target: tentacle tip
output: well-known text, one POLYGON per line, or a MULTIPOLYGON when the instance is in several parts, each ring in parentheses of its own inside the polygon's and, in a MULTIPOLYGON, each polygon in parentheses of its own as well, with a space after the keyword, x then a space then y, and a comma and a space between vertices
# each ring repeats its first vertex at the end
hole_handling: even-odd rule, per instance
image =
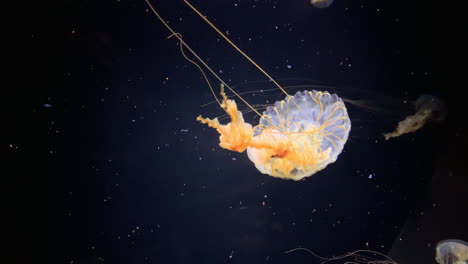
POLYGON ((198 121, 202 123, 206 122, 207 119, 202 117, 202 115, 200 115, 195 119, 198 121))

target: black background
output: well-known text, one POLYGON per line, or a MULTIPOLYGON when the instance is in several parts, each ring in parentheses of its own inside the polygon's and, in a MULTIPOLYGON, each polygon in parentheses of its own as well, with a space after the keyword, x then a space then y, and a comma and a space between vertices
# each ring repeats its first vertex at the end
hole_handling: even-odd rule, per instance
MULTIPOLYGON (((200 106, 214 100, 199 71, 181 56, 176 39, 166 39, 170 34, 148 9, 144 1, 103 1, 25 2, 23 8, 30 22, 18 32, 24 45, 13 67, 20 71, 13 91, 31 99, 26 108, 15 105, 8 109, 13 114, 25 109, 32 118, 32 136, 14 132, 6 144, 9 155, 19 162, 9 164, 18 172, 29 170, 23 161, 32 160, 32 171, 17 179, 21 188, 7 202, 14 209, 8 215, 21 226, 10 241, 19 262, 38 259, 48 263, 320 263, 306 252, 283 253, 301 245, 326 258, 359 249, 370 249, 389 255, 399 263, 431 263, 436 242, 450 238, 468 240, 466 224, 468 217, 462 206, 467 204, 466 129, 461 101, 449 79, 435 86, 435 53, 451 54, 444 46, 433 45, 440 39, 451 41, 436 30, 443 12, 430 2, 368 1, 336 1, 328 9, 315 9, 306 1, 193 1, 195 5, 249 55, 283 85, 310 84, 332 86, 328 89, 350 100, 363 100, 373 107, 371 112, 352 104, 347 104, 353 126, 344 150, 336 162, 314 176, 298 182, 276 179, 259 173, 244 154, 234 153, 219 148, 217 132, 196 122, 196 116, 223 116, 222 110, 214 104, 200 106), (445 102, 448 114, 445 122, 429 124, 420 131, 388 141, 383 140, 381 133, 393 130, 398 122, 413 111, 411 103, 422 94, 432 94, 445 102), (27 250, 29 246, 39 251, 38 255, 27 250)), ((222 40, 181 1, 153 2, 155 7, 213 69, 239 92, 273 88, 261 74, 222 40)), ((249 93, 244 97, 253 104, 271 103, 283 97, 278 93, 249 93)), ((254 124, 258 119, 248 113, 246 120, 254 124)), ((11 114, 10 127, 20 121, 11 114)), ((452 65, 437 63, 440 68, 452 65)))

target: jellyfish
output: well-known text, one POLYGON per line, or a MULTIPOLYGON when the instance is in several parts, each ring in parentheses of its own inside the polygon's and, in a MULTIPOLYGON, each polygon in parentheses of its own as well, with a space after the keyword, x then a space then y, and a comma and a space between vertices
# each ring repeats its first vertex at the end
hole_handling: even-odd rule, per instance
POLYGON ((213 95, 220 106, 229 116, 232 122, 222 125, 217 118, 211 119, 198 116, 197 120, 219 131, 220 146, 225 149, 240 152, 246 151, 249 158, 260 172, 271 176, 285 179, 300 180, 313 174, 323 169, 329 164, 335 162, 338 156, 342 151, 349 134, 351 124, 344 102, 335 94, 331 94, 325 91, 303 91, 291 96, 267 73, 260 66, 241 50, 223 33, 191 4, 187 0, 183 1, 236 50, 248 60, 285 94, 285 99, 277 102, 268 108, 261 114, 213 71, 211 67, 193 51, 182 38, 181 34, 175 32, 156 11, 148 0, 146 1, 151 10, 172 34, 170 37, 176 37, 179 41, 181 52, 184 57, 201 71, 213 95), (260 117, 259 124, 254 127, 246 122, 235 101, 227 98, 224 87, 230 91, 260 117), (218 99, 204 70, 208 70, 221 84, 221 100, 218 99), (196 59, 198 63, 187 56, 183 50, 189 51, 196 59))
POLYGON ((460 240, 451 239, 449 240, 444 240, 439 242, 436 247, 436 254, 435 259, 437 263, 442 264, 464 264, 468 263, 468 243, 464 241, 460 240))
POLYGON ((319 8, 325 8, 330 6, 333 2, 333 0, 311 0, 310 2, 314 7, 319 8))
POLYGON ((399 122, 397 127, 395 131, 383 134, 386 140, 395 137, 401 136, 401 135, 414 132, 422 128, 427 122, 431 121, 435 122, 439 122, 445 119, 446 113, 445 106, 441 100, 433 96, 429 95, 422 95, 415 101, 415 109, 416 113, 407 117, 403 120, 399 122))
POLYGON ((230 116, 231 122, 224 125, 220 124, 217 118, 213 120, 199 116, 197 120, 216 129, 220 135, 220 146, 226 149, 243 153, 246 149, 249 158, 260 172, 275 177, 287 179, 299 180, 312 175, 318 171, 323 169, 329 164, 335 162, 338 156, 342 151, 349 134, 351 123, 344 103, 337 95, 319 91, 308 91, 298 92, 293 96, 287 95, 285 99, 277 102, 272 106, 267 107, 266 111, 262 114, 258 125, 254 127, 244 121, 242 113, 238 109, 234 100, 227 99, 222 86, 221 93, 223 100, 221 105, 230 116))

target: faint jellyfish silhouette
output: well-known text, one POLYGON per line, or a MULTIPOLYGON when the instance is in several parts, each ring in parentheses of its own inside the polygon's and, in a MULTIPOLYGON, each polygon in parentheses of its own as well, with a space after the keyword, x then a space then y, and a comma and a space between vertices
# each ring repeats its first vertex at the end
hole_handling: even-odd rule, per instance
POLYGON ((439 99, 433 96, 429 95, 422 95, 415 101, 415 107, 416 113, 407 117, 403 120, 399 122, 397 127, 395 131, 383 134, 386 140, 395 137, 401 136, 401 135, 414 132, 422 128, 427 122, 431 121, 435 122, 439 122, 445 119, 446 115, 446 111, 445 104, 439 99))
POLYGON ((326 8, 330 6, 333 2, 333 0, 311 0, 310 2, 314 7, 319 8, 326 8))
POLYGON ((464 241, 460 240, 452 239, 444 240, 439 242, 436 247, 436 255, 435 259, 437 263, 442 264, 464 264, 468 263, 468 243, 464 241))

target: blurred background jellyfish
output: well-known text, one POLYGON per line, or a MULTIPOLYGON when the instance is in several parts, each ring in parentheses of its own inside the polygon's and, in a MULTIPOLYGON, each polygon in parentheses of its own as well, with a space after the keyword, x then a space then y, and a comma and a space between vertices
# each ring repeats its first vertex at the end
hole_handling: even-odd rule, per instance
POLYGON ((310 2, 314 7, 319 8, 325 8, 330 6, 333 2, 333 0, 311 0, 310 2))
POLYGON ((386 140, 395 137, 401 136, 401 135, 414 132, 422 128, 427 122, 431 121, 436 122, 440 122, 445 119, 446 115, 446 109, 444 103, 439 99, 433 96, 429 95, 422 95, 415 101, 415 109, 416 113, 407 117, 403 120, 399 122, 397 127, 395 131, 383 134, 386 140))
POLYGON ((444 240, 439 242, 436 247, 436 256, 435 258, 438 264, 468 264, 468 243, 464 241, 460 240, 451 239, 449 240, 444 240))

